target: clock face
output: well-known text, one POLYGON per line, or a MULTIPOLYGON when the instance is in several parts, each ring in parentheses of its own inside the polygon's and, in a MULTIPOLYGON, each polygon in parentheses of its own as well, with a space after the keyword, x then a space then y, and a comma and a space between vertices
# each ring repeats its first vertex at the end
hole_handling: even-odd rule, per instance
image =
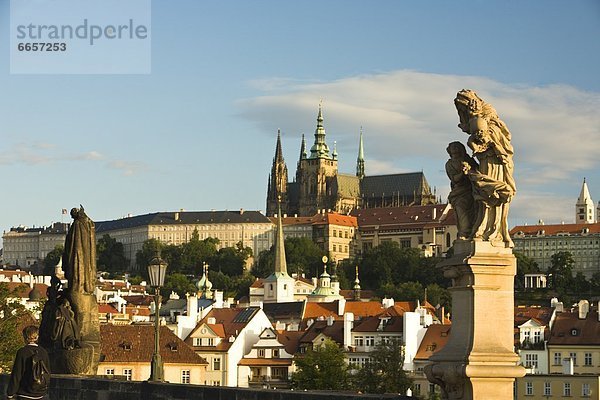
POLYGON ((323 263, 327 263, 328 259, 328 258, 327 256, 323 256, 322 259, 323 263))

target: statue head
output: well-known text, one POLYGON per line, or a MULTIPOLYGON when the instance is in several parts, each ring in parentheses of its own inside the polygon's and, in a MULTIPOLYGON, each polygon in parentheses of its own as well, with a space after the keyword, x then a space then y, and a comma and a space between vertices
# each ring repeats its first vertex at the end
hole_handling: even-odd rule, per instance
POLYGON ((459 115, 459 128, 469 134, 469 121, 473 115, 480 114, 485 102, 472 90, 464 89, 457 93, 457 96, 454 100, 455 106, 459 115))
POLYGON ((75 207, 71 209, 70 214, 73 219, 76 219, 78 217, 79 213, 79 209, 75 207))
POLYGON ((449 155, 452 159, 465 159, 467 155, 466 149, 464 145, 460 142, 458 141, 454 141, 449 144, 446 150, 449 155))

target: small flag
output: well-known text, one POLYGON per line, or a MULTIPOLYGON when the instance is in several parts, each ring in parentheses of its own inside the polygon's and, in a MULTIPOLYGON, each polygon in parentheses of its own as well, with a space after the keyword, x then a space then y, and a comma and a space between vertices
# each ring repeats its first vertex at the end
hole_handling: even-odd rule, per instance
POLYGON ((62 214, 65 215, 67 214, 67 209, 62 208, 64 209, 62 209, 62 214))

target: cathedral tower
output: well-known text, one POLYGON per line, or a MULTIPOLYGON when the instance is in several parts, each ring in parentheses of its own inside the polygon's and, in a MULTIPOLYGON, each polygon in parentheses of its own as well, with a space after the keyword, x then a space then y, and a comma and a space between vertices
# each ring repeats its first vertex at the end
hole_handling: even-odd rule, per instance
POLYGON ((282 152, 281 139, 281 132, 278 130, 276 149, 272 165, 271 172, 269 176, 267 195, 266 214, 268 216, 272 216, 278 212, 278 199, 281 198, 282 206, 282 212, 286 213, 288 202, 287 196, 288 172, 282 152))
POLYGON ((335 154, 330 154, 329 148, 326 142, 326 134, 323 122, 322 106, 320 104, 317 119, 317 125, 314 136, 315 138, 314 143, 310 149, 310 155, 300 160, 300 190, 299 213, 304 216, 312 216, 320 209, 326 209, 332 207, 330 184, 331 178, 337 175, 337 158, 335 154))

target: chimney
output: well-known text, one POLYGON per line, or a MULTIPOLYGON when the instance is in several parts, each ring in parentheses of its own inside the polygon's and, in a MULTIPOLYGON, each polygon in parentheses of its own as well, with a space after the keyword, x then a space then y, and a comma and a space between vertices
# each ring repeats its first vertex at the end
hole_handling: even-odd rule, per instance
POLYGON ((177 221, 179 220, 179 212, 175 212, 174 215, 174 220, 177 221))
POLYGON ((193 321, 197 321, 198 307, 198 299, 196 295, 192 294, 187 297, 187 314, 193 321))
POLYGON ((590 306, 588 301, 586 300, 580 300, 578 303, 578 309, 579 319, 586 319, 589 309, 590 306))
POLYGON ((559 312, 563 312, 564 310, 563 302, 556 302, 555 305, 555 309, 557 313, 559 312))
POLYGON ((344 315, 344 313, 346 302, 345 298, 342 298, 338 300, 338 309, 337 314, 341 316, 342 315, 344 315))
POLYGON ((437 218, 437 210, 435 206, 433 206, 432 215, 432 220, 434 220, 434 222, 437 218))
POLYGON ((244 209, 242 208, 240 208, 240 215, 243 215, 244 211, 244 209))
POLYGON ((573 358, 569 357, 567 358, 563 358, 562 362, 563 370, 563 374, 566 375, 573 375, 574 373, 574 369, 573 358))
POLYGON ((212 325, 216 324, 216 318, 214 317, 210 317, 208 318, 207 319, 207 323, 212 325))
POLYGON ((346 349, 352 344, 351 341, 351 334, 353 327, 354 318, 354 314, 352 313, 345 313, 344 315, 343 332, 343 343, 344 349, 346 349))
POLYGON ((334 321, 334 317, 330 315, 326 318, 327 324, 327 326, 332 326, 334 321))

